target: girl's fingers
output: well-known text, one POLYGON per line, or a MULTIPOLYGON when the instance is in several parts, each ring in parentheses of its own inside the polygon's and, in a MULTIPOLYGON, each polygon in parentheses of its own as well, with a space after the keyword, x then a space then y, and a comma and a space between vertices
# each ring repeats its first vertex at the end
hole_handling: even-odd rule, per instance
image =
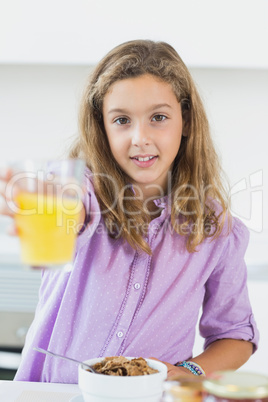
POLYGON ((11 169, 7 168, 8 169, 1 169, 0 172, 0 214, 11 216, 13 216, 12 208, 14 203, 13 201, 17 191, 17 186, 13 183, 10 181, 12 177, 13 173, 11 169))
POLYGON ((6 187, 7 183, 3 180, 0 180, 0 196, 4 197, 5 199, 6 187))
POLYGON ((6 215, 4 216, 14 217, 14 213, 8 206, 5 200, 1 200, 0 203, 0 215, 6 215))
POLYGON ((7 193, 6 195, 7 191, 6 193, 8 183, 11 177, 7 176, 5 177, 1 176, 0 179, 0 196, 4 197, 6 199, 7 197, 7 193))
POLYGON ((18 231, 15 225, 16 224, 12 224, 8 226, 7 230, 7 234, 11 236, 18 236, 18 231))
POLYGON ((11 168, 1 168, 0 173, 0 180, 6 181, 6 182, 11 178, 13 173, 11 168))

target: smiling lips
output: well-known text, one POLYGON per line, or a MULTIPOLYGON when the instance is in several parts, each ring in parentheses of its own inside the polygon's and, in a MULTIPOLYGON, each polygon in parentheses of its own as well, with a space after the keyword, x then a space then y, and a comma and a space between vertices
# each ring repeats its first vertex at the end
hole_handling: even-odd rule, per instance
POLYGON ((157 160, 158 156, 152 155, 135 155, 135 156, 130 158, 134 163, 136 166, 144 168, 152 166, 155 162, 157 160))

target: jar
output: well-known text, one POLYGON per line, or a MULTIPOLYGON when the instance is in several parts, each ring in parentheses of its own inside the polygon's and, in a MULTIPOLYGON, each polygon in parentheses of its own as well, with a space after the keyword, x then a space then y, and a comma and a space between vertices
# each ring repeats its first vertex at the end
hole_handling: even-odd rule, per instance
POLYGON ((221 371, 210 374, 204 381, 203 386, 204 392, 203 401, 208 402, 234 402, 239 400, 241 402, 268 402, 268 377, 260 374, 243 372, 229 371, 221 371))
POLYGON ((164 393, 161 402, 202 402, 202 386, 203 378, 197 377, 198 378, 192 377, 194 378, 186 377, 172 377, 171 379, 164 382, 164 393))

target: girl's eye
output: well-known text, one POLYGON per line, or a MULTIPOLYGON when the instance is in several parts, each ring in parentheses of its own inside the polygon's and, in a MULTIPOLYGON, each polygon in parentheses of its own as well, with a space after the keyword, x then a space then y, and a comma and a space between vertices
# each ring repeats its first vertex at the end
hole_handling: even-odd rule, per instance
POLYGON ((130 122, 129 121, 128 119, 124 117, 119 117, 121 118, 115 119, 117 120, 113 121, 119 125, 124 125, 130 122))
POLYGON ((158 114, 154 116, 152 120, 159 122, 164 121, 167 117, 163 115, 159 114, 158 114))

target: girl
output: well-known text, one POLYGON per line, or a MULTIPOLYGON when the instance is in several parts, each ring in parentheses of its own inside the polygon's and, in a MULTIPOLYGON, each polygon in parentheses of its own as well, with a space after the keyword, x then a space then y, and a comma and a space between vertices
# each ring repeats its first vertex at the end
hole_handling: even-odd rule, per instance
POLYGON ((168 367, 168 375, 196 375, 224 369, 236 369, 246 362, 257 346, 258 335, 247 292, 244 255, 248 242, 248 231, 238 219, 231 218, 228 210, 227 199, 221 180, 219 162, 213 146, 203 105, 188 70, 175 50, 166 43, 140 40, 125 43, 112 50, 97 66, 91 75, 82 100, 80 118, 80 134, 70 152, 70 157, 83 157, 87 164, 85 183, 87 191, 84 202, 83 226, 79 233, 73 270, 69 273, 44 271, 35 318, 27 335, 21 364, 16 375, 15 380, 77 383, 77 368, 71 363, 43 355, 32 349, 37 346, 81 360, 99 356, 119 355, 153 357, 164 361, 168 367), (196 325, 201 306, 200 333, 205 339, 204 352, 197 356, 192 356, 196 325))

